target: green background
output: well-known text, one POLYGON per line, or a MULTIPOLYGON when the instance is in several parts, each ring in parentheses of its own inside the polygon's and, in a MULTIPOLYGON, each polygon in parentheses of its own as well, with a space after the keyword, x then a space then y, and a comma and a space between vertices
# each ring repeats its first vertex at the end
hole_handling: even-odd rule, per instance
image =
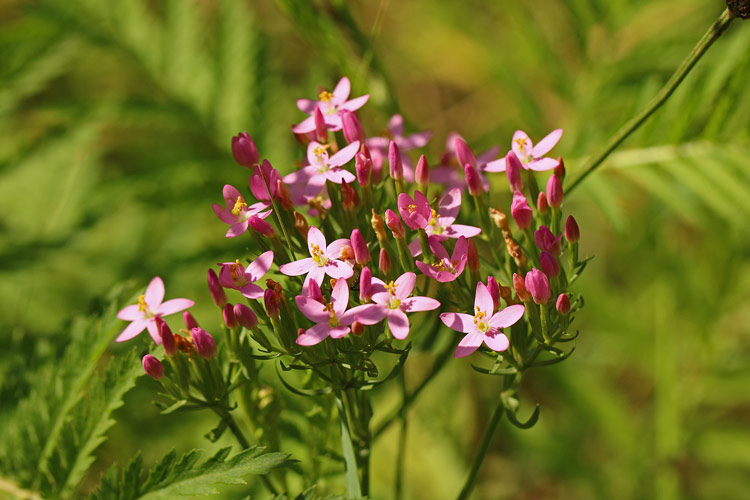
MULTIPOLYGON (((517 127, 538 139, 557 126, 566 130, 555 152, 564 155, 570 174, 623 123, 643 107, 723 9, 723 2, 703 0, 365 1, 252 0, 0 0, 0 341, 0 420, 27 391, 31 370, 62 352, 72 317, 100 312, 111 289, 122 282, 131 291, 160 274, 166 283, 167 297, 194 297, 198 320, 209 329, 219 324, 205 284, 206 268, 242 254, 248 241, 227 240, 211 209, 226 182, 246 190, 247 171, 232 162, 230 136, 247 129, 262 152, 280 171, 289 171, 302 156, 289 128, 302 117, 294 102, 349 75, 356 95, 369 91, 372 100, 359 113, 369 134, 381 132, 392 112, 402 112, 411 131, 434 130, 428 157, 436 163, 448 132, 459 131, 476 151, 497 144, 506 150, 517 127)), ((537 401, 543 407, 539 424, 527 432, 502 424, 482 470, 475 498, 546 499, 750 499, 750 54, 750 22, 735 21, 664 107, 567 200, 564 208, 580 221, 582 254, 596 256, 575 288, 587 301, 577 320, 580 336, 575 354, 563 364, 530 373, 524 382, 521 402, 527 413, 537 401)), ((468 362, 451 361, 410 412, 405 480, 406 498, 439 499, 456 497, 498 390, 493 380, 472 371, 468 362)), ((161 416, 150 403, 156 385, 143 379, 129 396, 82 489, 95 488, 102 469, 114 461, 123 464, 140 448, 151 462, 171 448, 216 447, 202 437, 214 422, 194 414, 161 416)), ((396 437, 395 427, 374 445, 373 498, 391 497, 396 437)), ((422 352, 408 360, 407 383, 415 384, 431 366, 431 355, 422 352)), ((376 421, 398 402, 397 390, 376 395, 376 421)), ((341 491, 340 481, 329 477, 321 487, 341 491)), ((495 180, 507 206, 504 178, 495 180)))

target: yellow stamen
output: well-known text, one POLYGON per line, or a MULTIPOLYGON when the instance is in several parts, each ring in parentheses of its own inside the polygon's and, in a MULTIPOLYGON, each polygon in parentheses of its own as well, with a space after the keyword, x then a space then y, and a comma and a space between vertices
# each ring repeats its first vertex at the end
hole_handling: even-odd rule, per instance
POLYGON ((514 139, 514 141, 522 150, 527 144, 527 138, 521 137, 517 137, 519 138, 514 139))
POLYGON ((333 93, 324 90, 319 93, 318 97, 321 102, 326 102, 326 103, 331 101, 333 97, 333 93))
POLYGON ((322 145, 315 147, 313 150, 313 154, 317 157, 323 156, 327 151, 329 149, 329 145, 322 145))
POLYGON ((237 261, 229 266, 230 270, 230 274, 232 279, 237 285, 244 284, 245 279, 244 274, 242 267, 239 260, 235 260, 237 261))
POLYGON ((390 294, 395 295, 396 291, 398 285, 393 281, 390 281, 388 284, 384 285, 385 290, 389 292, 390 294))
POLYGON ((483 310, 482 312, 478 306, 474 308, 476 309, 476 313, 474 316, 474 323, 480 331, 485 332, 488 330, 488 324, 484 321, 486 317, 486 314, 483 310))
POLYGON ((138 301, 138 307, 139 311, 144 312, 144 313, 149 311, 149 308, 145 300, 145 295, 140 295, 138 298, 137 303, 138 301))
POLYGON ((406 208, 409 212, 410 214, 414 212, 417 208, 415 204, 410 204, 406 206, 406 208))
POLYGON ((335 312, 333 308, 333 303, 331 302, 326 302, 324 308, 329 314, 329 322, 330 326, 335 327, 339 326, 339 320, 340 319, 335 316, 335 312))
POLYGON ((312 245, 311 250, 311 254, 313 261, 320 266, 324 266, 328 261, 328 259, 318 245, 312 245))
POLYGON ((233 215, 238 216, 239 216, 241 212, 245 211, 248 207, 244 200, 241 196, 238 196, 238 197, 234 206, 232 210, 233 215))
POLYGON ((437 225, 437 221, 438 215, 435 209, 432 209, 431 212, 431 218, 429 222, 429 225, 435 226, 437 225))

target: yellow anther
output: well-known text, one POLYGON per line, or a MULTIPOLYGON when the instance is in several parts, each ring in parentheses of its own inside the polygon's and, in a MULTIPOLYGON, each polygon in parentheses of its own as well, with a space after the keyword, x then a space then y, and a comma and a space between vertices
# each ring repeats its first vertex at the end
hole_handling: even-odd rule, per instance
POLYGON ((440 261, 439 263, 433 265, 433 268, 438 271, 447 271, 447 270, 445 266, 444 261, 440 261))
POLYGON ((476 324, 480 326, 484 326, 480 324, 482 323, 486 316, 486 312, 480 310, 480 309, 477 305, 476 309, 476 312, 474 316, 474 324, 476 324))
POLYGON ((233 215, 238 216, 239 216, 241 212, 245 211, 247 209, 247 205, 244 200, 241 196, 238 196, 238 197, 234 206, 232 210, 233 215))
POLYGON ((522 148, 526 147, 527 143, 527 138, 523 137, 519 137, 515 139, 514 140, 519 147, 520 148, 522 148))
POLYGON ((410 214, 414 212, 417 208, 415 204, 410 204, 406 206, 406 207, 410 214))
POLYGON ((322 145, 315 147, 313 150, 313 154, 317 157, 323 156, 327 151, 329 149, 329 145, 322 145))
POLYGON ((388 284, 384 285, 385 290, 389 292, 390 294, 395 295, 396 291, 398 285, 393 281, 390 281, 388 284))
POLYGON ((429 222, 429 224, 433 226, 437 225, 437 221, 438 215, 435 209, 432 209, 431 212, 431 218, 429 222))
POLYGON ((328 261, 328 259, 318 245, 312 245, 311 250, 311 254, 313 261, 320 266, 324 266, 328 261))
POLYGON ((321 102, 326 102, 326 103, 331 101, 333 97, 333 93, 324 90, 319 93, 318 97, 321 102))
POLYGON ((138 307, 139 311, 144 312, 148 312, 149 308, 145 300, 145 295, 140 295, 138 298, 138 307))
POLYGON ((242 266, 239 260, 235 260, 237 261, 229 266, 230 270, 230 274, 233 281, 237 284, 244 282, 244 273, 242 270, 242 266))

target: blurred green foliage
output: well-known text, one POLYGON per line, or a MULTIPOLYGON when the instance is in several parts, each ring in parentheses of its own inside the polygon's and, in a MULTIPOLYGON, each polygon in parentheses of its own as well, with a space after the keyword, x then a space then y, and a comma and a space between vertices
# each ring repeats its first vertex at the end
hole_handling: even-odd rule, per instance
MULTIPOLYGON (((508 148, 513 130, 523 128, 535 139, 558 125, 566 129, 559 149, 570 171, 648 101, 723 8, 723 2, 703 0, 368 1, 320 0, 0 0, 0 335, 5 346, 0 357, 0 423, 27 391, 35 368, 63 353, 72 317, 102 311, 106 293, 122 281, 132 290, 160 274, 167 284, 167 297, 195 297, 199 321, 209 329, 219 325, 205 286, 206 268, 246 252, 246 241, 227 240, 209 205, 220 201, 222 184, 246 185, 247 173, 231 161, 230 136, 247 129, 276 168, 288 172, 302 156, 288 127, 301 118, 293 103, 348 74, 356 90, 373 96, 361 115, 369 133, 383 130, 390 112, 401 111, 412 128, 436 131, 429 150, 436 159, 448 131, 459 130, 476 150, 495 144, 508 148)), ((565 364, 529 375, 524 388, 524 404, 542 403, 542 418, 531 431, 502 427, 483 469, 475 498, 552 499, 750 499, 750 173, 750 22, 735 22, 662 109, 566 201, 566 211, 575 213, 582 231, 582 253, 597 256, 577 287, 588 303, 578 319, 581 335, 575 355, 565 364)), ((450 362, 411 410, 405 478, 407 498, 454 498, 498 390, 465 363, 450 362)), ((83 490, 93 488, 110 462, 124 464, 142 447, 146 463, 153 463, 169 449, 216 448, 201 437, 212 425, 199 417, 163 415, 149 405, 154 385, 141 382, 126 400, 83 490)), ((395 426, 375 444, 373 497, 392 496, 395 426)), ((407 383, 416 385, 433 361, 432 354, 414 354, 407 365, 407 383)), ((397 390, 378 394, 375 421, 398 402, 397 390)), ((307 452, 291 441, 285 450, 304 461, 307 452)), ((336 489, 338 482, 323 478, 320 486, 336 489)))

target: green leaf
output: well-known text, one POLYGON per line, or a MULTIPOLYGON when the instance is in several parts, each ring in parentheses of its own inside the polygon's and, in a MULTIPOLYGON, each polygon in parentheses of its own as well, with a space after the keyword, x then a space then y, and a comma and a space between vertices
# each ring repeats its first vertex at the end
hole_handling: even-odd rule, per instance
POLYGON ((338 408, 341 431, 342 451, 344 458, 346 467, 345 478, 347 491, 348 495, 358 498, 362 496, 358 473, 357 462, 347 421, 347 417, 343 405, 340 392, 336 392, 336 403, 338 408))

